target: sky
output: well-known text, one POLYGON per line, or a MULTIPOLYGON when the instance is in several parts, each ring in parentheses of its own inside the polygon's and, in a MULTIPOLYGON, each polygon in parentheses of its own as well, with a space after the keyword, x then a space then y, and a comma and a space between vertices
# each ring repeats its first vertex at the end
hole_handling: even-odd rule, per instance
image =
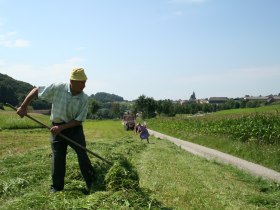
POLYGON ((88 78, 85 91, 88 95, 104 92, 120 96, 127 100, 133 100, 142 95, 159 100, 167 99, 178 100, 188 100, 194 91, 197 98, 222 97, 234 98, 249 95, 254 96, 276 94, 280 94, 280 0, 274 0, 41 0, 0 0, 0 73, 9 75, 15 79, 29 83, 35 86, 46 86, 56 82, 69 82, 71 69, 78 67, 84 68, 88 78))

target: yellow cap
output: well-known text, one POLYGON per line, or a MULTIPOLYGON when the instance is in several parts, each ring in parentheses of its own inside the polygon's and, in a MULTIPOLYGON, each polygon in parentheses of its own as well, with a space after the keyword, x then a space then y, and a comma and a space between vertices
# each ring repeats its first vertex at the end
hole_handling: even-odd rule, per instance
POLYGON ((74 68, 71 73, 70 80, 85 81, 87 80, 87 76, 85 75, 84 70, 83 68, 74 68))

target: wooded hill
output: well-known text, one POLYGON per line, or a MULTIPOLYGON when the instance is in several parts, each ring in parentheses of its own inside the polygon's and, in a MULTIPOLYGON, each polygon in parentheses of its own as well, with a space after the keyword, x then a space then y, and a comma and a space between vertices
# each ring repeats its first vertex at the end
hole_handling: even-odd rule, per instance
POLYGON ((94 95, 93 93, 90 97, 94 99, 103 103, 110 102, 120 102, 124 101, 123 97, 118 96, 114 94, 111 94, 103 92, 99 92, 94 95))
POLYGON ((31 84, 13 79, 13 78, 7 75, 3 74, 0 73, 0 103, 9 103, 13 105, 17 105, 20 101, 22 101, 27 93, 32 90, 33 86, 31 84))
MULTIPOLYGON (((34 86, 28 83, 21 81, 16 80, 11 77, 7 75, 3 74, 0 73, 0 103, 4 104, 5 103, 9 103, 15 106, 21 103, 24 99, 27 94, 31 91, 34 86)), ((102 103, 111 102, 119 102, 124 101, 123 97, 118 96, 114 94, 111 94, 103 92, 98 92, 98 93, 90 95, 90 99, 91 98, 102 103)), ((32 102, 31 105, 34 109, 48 109, 50 108, 50 104, 38 99, 32 102)))

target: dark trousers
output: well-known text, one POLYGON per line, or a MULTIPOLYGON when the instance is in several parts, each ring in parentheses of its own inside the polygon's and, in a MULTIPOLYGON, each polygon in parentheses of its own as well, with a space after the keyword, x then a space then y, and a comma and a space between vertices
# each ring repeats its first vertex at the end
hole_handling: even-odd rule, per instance
MULTIPOLYGON (((53 183, 52 187, 58 190, 63 190, 64 186, 64 179, 66 171, 66 161, 67 147, 68 145, 74 149, 77 155, 78 159, 79 166, 83 177, 87 184, 93 181, 93 168, 89 158, 86 151, 75 145, 69 142, 63 138, 58 135, 53 137, 51 142, 52 152, 52 179, 53 183)), ((61 133, 75 141, 82 146, 86 147, 85 137, 82 126, 78 126, 63 130, 61 133)))

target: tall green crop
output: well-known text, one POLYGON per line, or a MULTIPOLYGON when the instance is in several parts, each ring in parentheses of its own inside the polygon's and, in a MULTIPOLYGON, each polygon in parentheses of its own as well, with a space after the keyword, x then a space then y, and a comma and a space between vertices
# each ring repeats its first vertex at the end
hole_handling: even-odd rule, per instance
POLYGON ((151 120, 149 123, 160 130, 163 126, 172 133, 173 132, 181 133, 184 132, 189 134, 198 133, 210 135, 227 135, 244 142, 251 140, 253 140, 259 143, 266 143, 271 144, 280 143, 280 115, 271 114, 260 114, 256 113, 238 118, 197 118, 187 118, 183 119, 179 118, 162 118, 151 120))

